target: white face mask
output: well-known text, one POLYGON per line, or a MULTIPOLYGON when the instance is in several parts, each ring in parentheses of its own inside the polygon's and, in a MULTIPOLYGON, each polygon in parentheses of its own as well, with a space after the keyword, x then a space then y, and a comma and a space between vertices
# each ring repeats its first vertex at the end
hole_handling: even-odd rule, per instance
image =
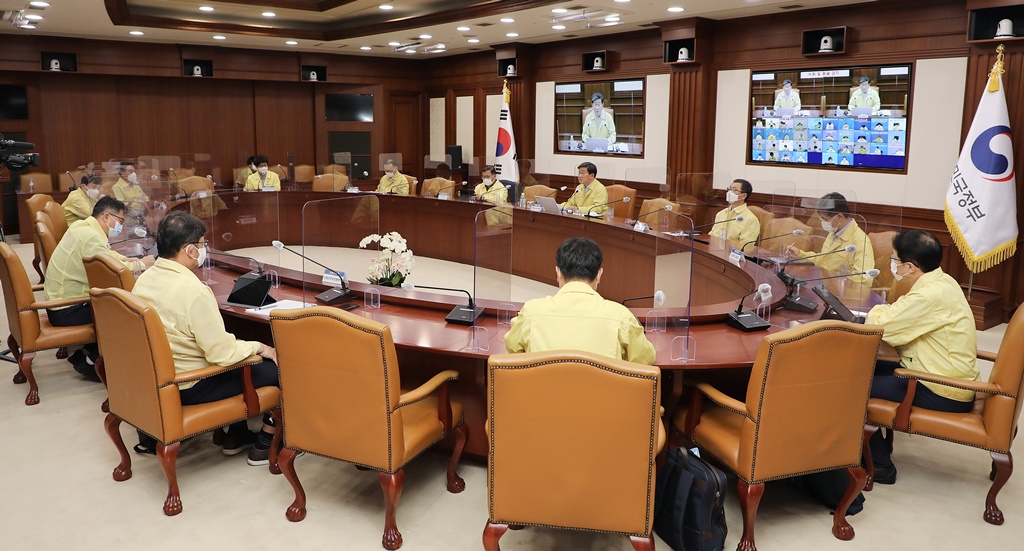
POLYGON ((395 173, 393 172, 395 171, 385 171, 386 174, 388 178, 393 178, 395 173))
POLYGON ((200 248, 194 244, 193 246, 197 249, 199 255, 197 259, 196 259, 199 266, 203 266, 207 257, 207 251, 206 247, 200 248))
POLYGON ((133 172, 128 175, 127 180, 128 182, 132 184, 136 184, 138 182, 138 178, 137 174, 133 172))
POLYGON ((108 230, 108 238, 114 238, 121 234, 123 228, 122 224, 119 220, 115 220, 115 224, 114 227, 108 230))
POLYGON ((726 201, 730 203, 734 203, 738 201, 739 201, 739 195, 732 190, 731 189, 727 191, 726 196, 726 201))
POLYGON ((492 184, 493 180, 489 178, 485 178, 481 181, 484 185, 489 187, 492 184))
POLYGON ((890 268, 895 280, 900 281, 906 276, 897 274, 899 264, 893 259, 890 259, 890 268))
POLYGON ((100 191, 99 189, 91 188, 87 188, 86 191, 87 196, 91 198, 92 199, 97 199, 99 196, 100 191))
POLYGON ((266 175, 268 171, 268 167, 264 166, 262 166, 258 168, 258 172, 262 175, 266 175))
POLYGON ((829 232, 833 232, 834 228, 830 220, 821 219, 821 226, 824 231, 829 232))
POLYGON ((257 166, 254 164, 250 164, 252 165, 249 165, 252 172, 257 172, 257 166))

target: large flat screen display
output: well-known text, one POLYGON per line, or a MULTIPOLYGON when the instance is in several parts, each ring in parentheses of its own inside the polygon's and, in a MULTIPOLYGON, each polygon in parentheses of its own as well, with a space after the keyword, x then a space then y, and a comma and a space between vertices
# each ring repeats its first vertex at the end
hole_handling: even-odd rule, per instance
POLYGON ((752 92, 748 162, 784 165, 905 171, 908 141, 911 65, 887 65, 867 67, 756 72, 752 75, 752 92))
POLYGON ((641 79, 630 80, 559 83, 555 84, 555 111, 556 151, 562 153, 574 152, 592 154, 642 155, 644 139, 644 115, 645 81, 641 79))

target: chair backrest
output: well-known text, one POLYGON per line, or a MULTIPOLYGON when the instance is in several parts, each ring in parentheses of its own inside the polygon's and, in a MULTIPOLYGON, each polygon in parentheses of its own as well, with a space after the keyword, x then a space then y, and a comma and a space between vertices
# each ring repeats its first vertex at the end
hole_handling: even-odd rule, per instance
POLYGON ((287 180, 287 171, 284 166, 280 166, 280 167, 276 164, 272 164, 268 167, 270 171, 276 173, 282 181, 287 180))
POLYGON ((68 223, 62 207, 59 203, 49 202, 43 208, 43 212, 49 217, 51 224, 55 240, 59 243, 68 229, 68 223))
POLYGON ((191 195, 197 191, 210 191, 214 189, 214 182, 208 178, 200 176, 190 176, 188 177, 182 178, 177 181, 177 186, 179 190, 189 195, 191 195))
POLYGON ((669 206, 671 211, 676 213, 683 214, 683 210, 680 205, 665 198, 644 199, 637 215, 640 216, 650 212, 639 221, 647 224, 650 228, 660 231, 669 231, 692 230, 689 226, 689 224, 684 222, 680 217, 664 211, 665 207, 669 206))
POLYGON ((51 195, 42 193, 36 193, 28 198, 26 201, 26 205, 28 209, 30 220, 34 221, 36 217, 36 212, 42 212, 47 203, 52 203, 53 199, 51 195))
POLYGON ((892 231, 869 233, 868 238, 871 244, 874 256, 874 268, 879 270, 879 275, 871 281, 873 289, 885 290, 888 294, 892 294, 894 287, 894 278, 889 267, 891 255, 893 251, 892 239, 899 232, 892 231))
MULTIPOLYGON (((783 91, 782 87, 777 89, 775 90, 774 95, 774 99, 777 100, 779 96, 783 91)), ((791 88, 791 94, 798 96, 799 96, 800 92, 799 89, 795 88, 791 88)))
POLYGON ((882 333, 882 327, 835 321, 815 321, 764 337, 756 358, 747 389, 746 404, 750 417, 745 419, 739 449, 739 476, 751 483, 832 468, 859 465, 864 423, 875 361, 882 333), (823 358, 822 350, 843 351, 823 358))
POLYGON ((28 277, 23 264, 11 246, 5 242, 0 242, 0 256, 2 260, 0 264, 0 283, 2 283, 10 333, 18 343, 24 345, 26 337, 32 343, 38 337, 40 330, 39 312, 27 308, 35 300, 28 277))
POLYGON ((457 192, 452 186, 454 186, 455 181, 439 177, 425 180, 422 184, 421 189, 421 193, 423 197, 437 197, 439 190, 444 189, 451 195, 457 192))
POLYGON ((532 202, 536 201, 536 196, 547 196, 555 198, 555 193, 557 190, 542 184, 535 184, 524 188, 523 192, 527 201, 532 202))
POLYGON ((37 218, 33 225, 34 237, 41 253, 40 260, 44 275, 45 274, 48 264, 57 246, 57 242, 49 225, 49 219, 45 213, 37 213, 37 218))
POLYGON ((625 197, 629 197, 630 201, 627 203, 616 203, 608 206, 614 208, 617 215, 624 218, 632 218, 635 211, 636 196, 637 190, 633 188, 620 184, 614 184, 606 187, 609 202, 621 200, 625 197))
POLYGON ((990 382, 997 385, 1004 394, 992 395, 980 395, 984 401, 982 418, 989 437, 990 447, 1008 451, 1016 431, 1022 407, 1024 390, 1024 307, 1018 306, 1007 327, 989 378, 990 382))
POLYGON ((404 462, 404 442, 401 410, 397 408, 401 391, 398 361, 390 329, 384 324, 334 308, 317 306, 305 309, 273 311, 269 317, 278 355, 284 419, 284 445, 381 469, 391 470, 404 462), (344 343, 345 362, 324 361, 338 352, 338 343, 344 343))
POLYGON ((295 179, 295 183, 303 183, 312 182, 316 175, 316 170, 314 166, 302 164, 304 165, 297 165, 294 167, 295 179))
MULTIPOLYGON (((172 178, 184 179, 195 176, 195 169, 193 168, 175 167, 174 169, 172 178)), ((143 181, 150 181, 152 180, 151 176, 155 175, 159 178, 161 174, 159 170, 151 169, 142 169, 136 171, 139 172, 139 179, 143 181)))
POLYGON ((784 217, 780 218, 773 218, 765 235, 772 236, 783 235, 798 230, 802 231, 803 235, 787 237, 765 242, 765 247, 774 247, 777 251, 780 246, 790 245, 791 244, 804 251, 810 250, 812 243, 811 236, 812 228, 793 217, 784 217))
POLYGON ((315 177, 312 182, 312 191, 323 192, 343 191, 348 188, 350 181, 348 176, 342 173, 335 172, 322 174, 315 177))
POLYGON ((770 229, 771 223, 774 218, 774 214, 762 208, 748 204, 749 210, 758 218, 760 226, 759 238, 771 235, 768 231, 770 229))
POLYGON ((110 412, 163 442, 175 441, 183 437, 182 411, 178 386, 172 382, 175 376, 173 359, 164 328, 157 311, 139 297, 119 288, 92 288, 90 295, 98 342, 103 355, 110 412))
POLYGON ((533 353, 491 355, 488 360, 489 462, 489 512, 492 522, 535 524, 634 534, 649 534, 653 520, 655 460, 660 423, 660 369, 574 350, 533 353))
POLYGON ((406 178, 408 182, 409 186, 409 195, 412 196, 418 195, 419 189, 418 177, 411 175, 407 174, 403 174, 406 178))
POLYGON ((234 184, 242 185, 244 186, 247 177, 246 172, 247 167, 237 167, 232 169, 233 181, 234 184))
POLYGON ((343 164, 329 164, 324 166, 323 170, 323 174, 330 174, 334 173, 347 174, 347 166, 343 164))
MULTIPOLYGON (((585 124, 587 116, 593 111, 593 107, 589 107, 582 110, 582 124, 585 124)), ((614 110, 606 107, 602 111, 606 111, 609 115, 614 116, 614 110)))
POLYGON ((51 193, 53 190, 53 181, 50 173, 34 172, 22 173, 20 177, 22 191, 28 192, 30 189, 30 180, 35 193, 51 193))
POLYGON ((135 277, 132 270, 108 254, 102 253, 97 255, 83 258, 89 287, 102 289, 109 288, 119 288, 131 292, 135 283, 135 277))
MULTIPOLYGON (((857 86, 851 86, 849 89, 849 98, 853 99, 852 98, 854 93, 859 89, 859 85, 857 86)), ((869 88, 877 93, 879 90, 878 86, 874 85, 870 85, 869 88)))

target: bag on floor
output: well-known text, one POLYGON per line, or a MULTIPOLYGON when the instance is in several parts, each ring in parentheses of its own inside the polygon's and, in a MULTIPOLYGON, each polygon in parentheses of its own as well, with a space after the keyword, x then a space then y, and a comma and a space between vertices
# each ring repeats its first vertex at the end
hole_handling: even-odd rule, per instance
POLYGON ((722 471, 685 450, 668 451, 664 466, 658 475, 656 486, 654 531, 675 551, 721 551, 724 547, 727 530, 724 508, 726 477, 722 471))
MULTIPOLYGON (((827 507, 834 512, 839 505, 846 491, 849 479, 845 469, 833 470, 799 476, 791 479, 795 486, 800 490, 827 507)), ((865 498, 862 491, 855 498, 847 510, 847 515, 854 515, 862 511, 864 507, 865 498)))

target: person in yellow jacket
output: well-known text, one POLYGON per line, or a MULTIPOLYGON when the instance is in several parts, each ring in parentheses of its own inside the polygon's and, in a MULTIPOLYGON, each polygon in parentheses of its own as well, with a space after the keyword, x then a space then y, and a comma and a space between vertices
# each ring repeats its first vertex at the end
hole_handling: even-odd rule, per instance
POLYGON ((119 178, 112 188, 114 197, 125 204, 128 210, 143 210, 147 207, 150 200, 148 196, 142 189, 134 165, 130 163, 120 165, 118 170, 119 174, 119 178))
POLYGON ((738 246, 757 239, 760 233, 760 221, 747 206, 746 201, 752 193, 752 184, 744 179, 736 179, 730 185, 726 194, 726 200, 729 205, 717 213, 710 234, 729 241, 738 246))
POLYGON ((870 79, 865 76, 860 78, 859 84, 859 88, 852 93, 848 105, 849 109, 871 107, 874 113, 880 109, 880 100, 878 91, 870 87, 870 79))
POLYGON ((604 98, 601 93, 595 92, 592 96, 592 110, 587 116, 584 122, 581 135, 584 142, 589 138, 606 138, 609 144, 616 142, 616 128, 613 114, 603 109, 603 102, 604 98))
POLYGON ((775 99, 774 106, 775 109, 784 108, 790 108, 796 110, 800 110, 802 105, 799 94, 792 92, 792 81, 786 78, 783 82, 782 90, 775 99))
MULTIPOLYGON (((810 258, 811 262, 823 269, 839 274, 845 265, 846 273, 859 273, 875 267, 875 257, 871 243, 864 231, 860 228, 855 218, 851 216, 847 199, 841 193, 833 192, 821 197, 817 204, 816 211, 823 228, 828 234, 819 253, 835 253, 810 258), (855 248, 854 253, 838 252, 851 246, 855 248)), ((818 254, 811 251, 803 251, 790 244, 786 250, 792 257, 805 258, 818 254)), ((864 275, 857 275, 848 279, 862 283, 869 283, 872 279, 864 275)))
POLYGON ((259 155, 254 158, 254 162, 257 167, 257 172, 250 175, 247 179, 244 187, 244 191, 280 191, 281 187, 280 178, 277 173, 270 171, 267 157, 263 155, 259 155))
POLYGON ((398 171, 396 163, 393 159, 387 159, 384 164, 385 175, 381 178, 378 186, 375 192, 400 195, 408 195, 410 190, 408 179, 398 171))
MULTIPOLYGON (((477 200, 497 205, 503 205, 508 203, 508 188, 496 177, 493 165, 487 165, 481 170, 482 182, 474 188, 474 195, 477 200)), ((507 224, 512 221, 511 209, 507 208, 485 210, 485 221, 487 225, 492 226, 507 224)))
POLYGON ((607 211, 608 195, 605 186, 596 178, 598 170, 595 164, 590 162, 579 164, 577 178, 579 184, 569 199, 561 205, 563 209, 568 209, 588 215, 603 217, 607 211))
POLYGON ((100 177, 95 175, 85 175, 82 176, 80 185, 74 190, 70 192, 61 206, 69 227, 75 222, 88 218, 92 213, 94 207, 100 196, 100 188, 102 181, 100 177))

